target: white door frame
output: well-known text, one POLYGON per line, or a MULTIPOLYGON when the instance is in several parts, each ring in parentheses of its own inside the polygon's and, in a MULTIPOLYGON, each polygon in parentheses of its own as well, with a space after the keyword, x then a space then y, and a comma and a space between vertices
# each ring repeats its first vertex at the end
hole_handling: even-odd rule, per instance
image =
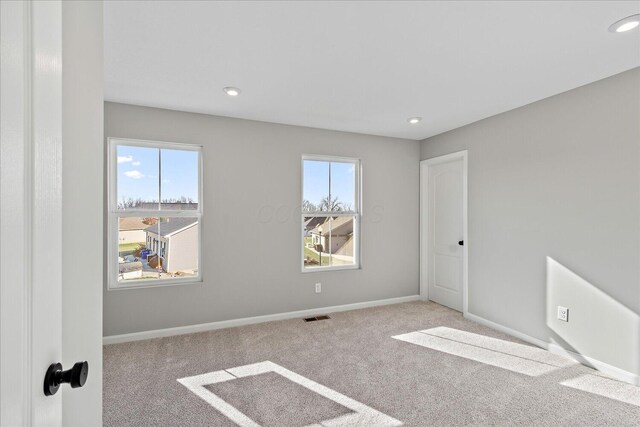
POLYGON ((61 209, 62 95, 62 39, 61 1, 1 2, 1 38, 0 191, 0 337, 0 425, 61 425, 61 394, 49 397, 44 396, 44 376, 49 364, 61 361, 62 317, 61 249, 62 235, 61 209))
POLYGON ((463 273, 462 277, 463 315, 466 316, 468 312, 468 250, 469 246, 468 233, 468 151, 464 150, 433 158, 424 160, 420 162, 420 296, 422 300, 428 300, 428 228, 429 220, 428 203, 429 199, 428 188, 428 173, 430 167, 455 160, 463 159, 463 238, 464 242, 463 249, 463 273))

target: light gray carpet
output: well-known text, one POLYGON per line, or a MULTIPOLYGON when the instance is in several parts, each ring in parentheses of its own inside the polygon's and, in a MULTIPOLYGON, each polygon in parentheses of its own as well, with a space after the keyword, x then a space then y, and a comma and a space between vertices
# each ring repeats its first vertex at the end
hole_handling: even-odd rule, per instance
POLYGON ((222 382, 206 387, 218 396, 245 414, 259 424, 265 426, 276 426, 280 425, 293 426, 304 426, 316 423, 320 420, 332 419, 351 412, 349 409, 302 386, 294 383, 275 373, 267 373, 231 381, 222 382))
MULTIPOLYGON (((230 420, 180 383, 177 379, 266 361, 270 361, 398 420, 407 426, 489 425, 550 426, 640 426, 640 407, 636 390, 594 374, 593 370, 580 365, 560 363, 531 347, 512 346, 521 341, 466 320, 459 313, 433 303, 415 302, 332 314, 330 320, 306 323, 296 319, 159 339, 104 346, 104 426, 234 426, 230 420), (497 341, 456 331, 466 331, 507 341, 503 346, 497 341), (439 327, 446 327, 417 335, 411 333, 439 327), (514 357, 523 359, 524 366, 512 362, 514 357), (545 364, 540 370, 535 363, 545 364)), ((205 386, 209 390, 259 424, 266 426, 302 426, 348 414, 350 410, 274 373, 266 373, 205 386)))

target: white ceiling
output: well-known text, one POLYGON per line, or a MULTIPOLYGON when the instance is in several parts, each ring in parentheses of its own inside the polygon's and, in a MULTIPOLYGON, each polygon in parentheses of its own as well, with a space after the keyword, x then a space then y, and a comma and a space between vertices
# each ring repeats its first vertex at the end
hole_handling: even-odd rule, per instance
POLYGON ((142 105, 264 121, 414 139, 422 139, 621 72, 640 65, 640 29, 616 35, 607 31, 612 22, 640 12, 640 1, 593 1, 345 2, 170 2, 106 1, 105 6, 105 96, 107 100, 142 105), (232 99, 222 92, 224 86, 238 86, 243 93, 232 99), (423 122, 412 126, 405 121, 412 116, 423 116, 423 122))

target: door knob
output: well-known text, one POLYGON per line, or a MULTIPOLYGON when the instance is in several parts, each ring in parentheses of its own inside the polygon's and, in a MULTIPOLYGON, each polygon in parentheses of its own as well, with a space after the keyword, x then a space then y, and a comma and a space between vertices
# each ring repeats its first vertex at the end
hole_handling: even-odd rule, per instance
POLYGON ((54 395, 58 390, 62 383, 69 383, 72 388, 76 388, 81 387, 85 384, 87 379, 89 366, 87 361, 75 363, 71 369, 64 371, 62 369, 62 363, 57 363, 51 364, 47 370, 44 381, 44 392, 46 396, 54 395))
POLYGON ((462 240, 461 239, 458 243, 459 246, 463 246, 464 245, 464 241, 462 240))

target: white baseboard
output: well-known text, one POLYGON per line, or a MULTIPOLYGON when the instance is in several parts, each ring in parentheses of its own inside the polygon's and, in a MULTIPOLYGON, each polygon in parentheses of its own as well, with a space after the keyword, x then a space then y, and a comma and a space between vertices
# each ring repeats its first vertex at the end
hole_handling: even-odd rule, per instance
POLYGON ((567 350, 555 343, 549 343, 548 348, 549 352, 569 358, 599 371, 613 378, 633 385, 640 386, 640 376, 616 367, 587 356, 567 350))
POLYGON ((640 375, 629 372, 593 358, 567 350, 555 343, 546 342, 523 333, 467 312, 464 317, 475 322, 515 337, 532 344, 547 350, 552 353, 572 359, 584 365, 597 370, 617 380, 625 382, 633 385, 640 386, 640 375))
POLYGON ((475 322, 520 339, 524 341, 548 350, 548 343, 544 341, 507 327, 494 322, 488 320, 474 314, 467 312, 464 317, 475 322))
POLYGON ((103 344, 107 345, 163 337, 194 333, 259 323, 282 320, 315 316, 319 315, 372 307, 415 301, 420 299, 419 295, 408 296, 334 306, 303 310, 259 316, 227 320, 208 323, 139 332, 119 335, 107 336, 103 337, 103 344))

